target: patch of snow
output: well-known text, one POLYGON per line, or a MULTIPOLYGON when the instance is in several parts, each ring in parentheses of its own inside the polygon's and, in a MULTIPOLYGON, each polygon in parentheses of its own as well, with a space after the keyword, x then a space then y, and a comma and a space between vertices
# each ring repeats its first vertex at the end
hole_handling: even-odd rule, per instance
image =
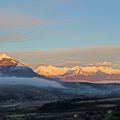
POLYGON ((4 59, 3 58, 11 59, 13 58, 9 56, 4 53, 2 54, 0 54, 0 60, 4 59))

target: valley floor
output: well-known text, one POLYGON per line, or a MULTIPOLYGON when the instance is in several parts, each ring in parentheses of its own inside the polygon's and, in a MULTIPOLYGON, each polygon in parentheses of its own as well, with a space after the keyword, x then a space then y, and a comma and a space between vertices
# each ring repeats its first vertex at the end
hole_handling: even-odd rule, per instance
POLYGON ((53 102, 44 104, 45 105, 40 105, 39 101, 37 104, 33 102, 32 101, 32 106, 30 103, 25 106, 23 104, 22 106, 18 105, 12 105, 4 107, 0 107, 0 120, 120 120, 120 97, 115 97, 117 98, 96 98, 90 99, 92 98, 86 98, 82 99, 80 98, 69 100, 53 102))

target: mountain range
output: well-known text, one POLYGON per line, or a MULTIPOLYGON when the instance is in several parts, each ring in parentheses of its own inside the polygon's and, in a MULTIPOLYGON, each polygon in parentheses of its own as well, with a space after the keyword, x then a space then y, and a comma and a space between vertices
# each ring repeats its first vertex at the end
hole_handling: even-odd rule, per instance
POLYGON ((43 101, 49 99, 55 100, 56 98, 57 100, 61 97, 63 100, 66 96, 70 95, 67 98, 81 95, 84 96, 97 96, 114 95, 119 95, 120 85, 120 70, 108 67, 99 66, 83 67, 78 66, 74 67, 58 67, 50 65, 51 66, 41 66, 34 70, 13 58, 5 54, 0 54, 0 85, 1 93, 0 95, 2 99, 0 99, 0 100, 4 100, 4 99, 8 100, 7 98, 14 99, 19 99, 22 97, 21 96, 25 98, 25 100, 27 96, 32 98, 41 97, 42 100, 42 96, 46 95, 43 101), (52 95, 54 97, 49 97, 52 95), (43 91, 42 93, 40 92, 43 91), (8 94, 5 93, 7 92, 8 94), (10 97, 13 96, 12 98, 10 97))
POLYGON ((5 54, 0 54, 0 86, 1 84, 4 85, 2 84, 9 85, 29 85, 41 87, 56 88, 64 88, 61 84, 56 81, 53 80, 53 79, 46 77, 43 76, 38 74, 33 70, 29 67, 20 62, 9 56, 5 54))
POLYGON ((115 69, 110 67, 100 66, 92 66, 88 67, 90 66, 82 67, 78 66, 74 67, 57 67, 53 66, 49 65, 51 66, 41 66, 36 69, 35 72, 41 75, 54 78, 58 78, 66 82, 88 82, 101 83, 105 83, 109 82, 107 83, 116 82, 120 82, 120 69, 115 69))
POLYGON ((13 58, 3 53, 4 54, 0 54, 0 77, 28 77, 26 78, 33 77, 34 77, 46 79, 52 80, 50 79, 57 80, 67 82, 85 82, 102 83, 120 83, 120 69, 116 69, 111 67, 99 66, 88 66, 82 67, 78 66, 72 67, 58 67, 50 65, 48 66, 41 66, 34 70, 31 68, 27 66, 13 58))

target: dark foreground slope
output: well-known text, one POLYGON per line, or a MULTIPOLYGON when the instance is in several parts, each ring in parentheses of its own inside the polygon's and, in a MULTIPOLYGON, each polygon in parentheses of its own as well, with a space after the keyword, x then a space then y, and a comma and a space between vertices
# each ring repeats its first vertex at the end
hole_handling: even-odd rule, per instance
POLYGON ((48 87, 39 87, 35 86, 23 85, 1 85, 0 88, 0 104, 5 103, 16 103, 18 102, 22 104, 22 102, 38 101, 42 102, 45 101, 43 102, 49 101, 47 102, 54 101, 68 99, 69 99, 75 96, 76 95, 66 93, 62 91, 61 90, 61 89, 54 88, 48 87))
POLYGON ((118 98, 84 98, 84 100, 79 98, 80 99, 74 99, 70 100, 60 101, 49 103, 46 104, 42 106, 39 106, 39 104, 34 106, 24 107, 17 107, 11 106, 2 108, 0 107, 1 118, 4 118, 4 120, 8 120, 6 119, 13 120, 120 120, 120 97, 116 97, 118 98))
POLYGON ((66 89, 60 89, 48 87, 42 87, 23 85, 1 85, 0 88, 0 120, 120 120, 120 93, 119 95, 120 85, 118 84, 102 84, 80 83, 70 83, 66 85, 66 84, 62 84, 68 88, 66 89), (74 94, 76 90, 77 94, 74 94), (85 92, 83 91, 86 90, 85 92))

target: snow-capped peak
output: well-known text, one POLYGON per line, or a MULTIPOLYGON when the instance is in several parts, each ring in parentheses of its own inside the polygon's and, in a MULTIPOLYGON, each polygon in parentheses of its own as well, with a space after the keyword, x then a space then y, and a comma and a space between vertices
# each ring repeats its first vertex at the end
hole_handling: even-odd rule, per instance
POLYGON ((38 77, 40 76, 36 73, 30 68, 26 66, 22 63, 13 58, 8 55, 4 53, 2 54, 0 54, 0 76, 6 76, 4 77, 9 76, 13 77, 11 76, 19 77, 17 76, 22 77, 38 77))
POLYGON ((91 82, 99 82, 103 81, 101 82, 109 81, 114 82, 120 80, 120 69, 116 69, 111 67, 97 66, 88 66, 80 67, 82 66, 68 67, 63 67, 47 66, 41 66, 34 72, 36 72, 41 75, 49 77, 55 77, 55 78, 57 77, 62 80, 64 81, 75 82, 86 82, 84 81, 91 82))
POLYGON ((77 74, 86 75, 91 75, 97 73, 99 71, 100 71, 106 74, 120 74, 120 69, 116 69, 109 67, 98 66, 82 67, 78 66, 74 67, 62 67, 48 66, 41 66, 35 70, 38 74, 41 74, 49 77, 54 76, 65 75, 63 74, 72 73, 70 74, 74 75, 72 74, 77 75, 75 74, 79 75, 77 74))
POLYGON ((0 55, 0 60, 4 59, 3 58, 11 59, 13 58, 4 53, 3 53, 1 54, 0 55))
POLYGON ((57 67, 50 65, 48 66, 41 66, 34 71, 36 72, 49 77, 52 77, 57 75, 58 76, 65 74, 69 69, 66 67, 63 68, 57 67))
POLYGON ((19 62, 15 59, 4 53, 3 53, 1 54, 0 55, 0 66, 23 66, 25 65, 19 62))

